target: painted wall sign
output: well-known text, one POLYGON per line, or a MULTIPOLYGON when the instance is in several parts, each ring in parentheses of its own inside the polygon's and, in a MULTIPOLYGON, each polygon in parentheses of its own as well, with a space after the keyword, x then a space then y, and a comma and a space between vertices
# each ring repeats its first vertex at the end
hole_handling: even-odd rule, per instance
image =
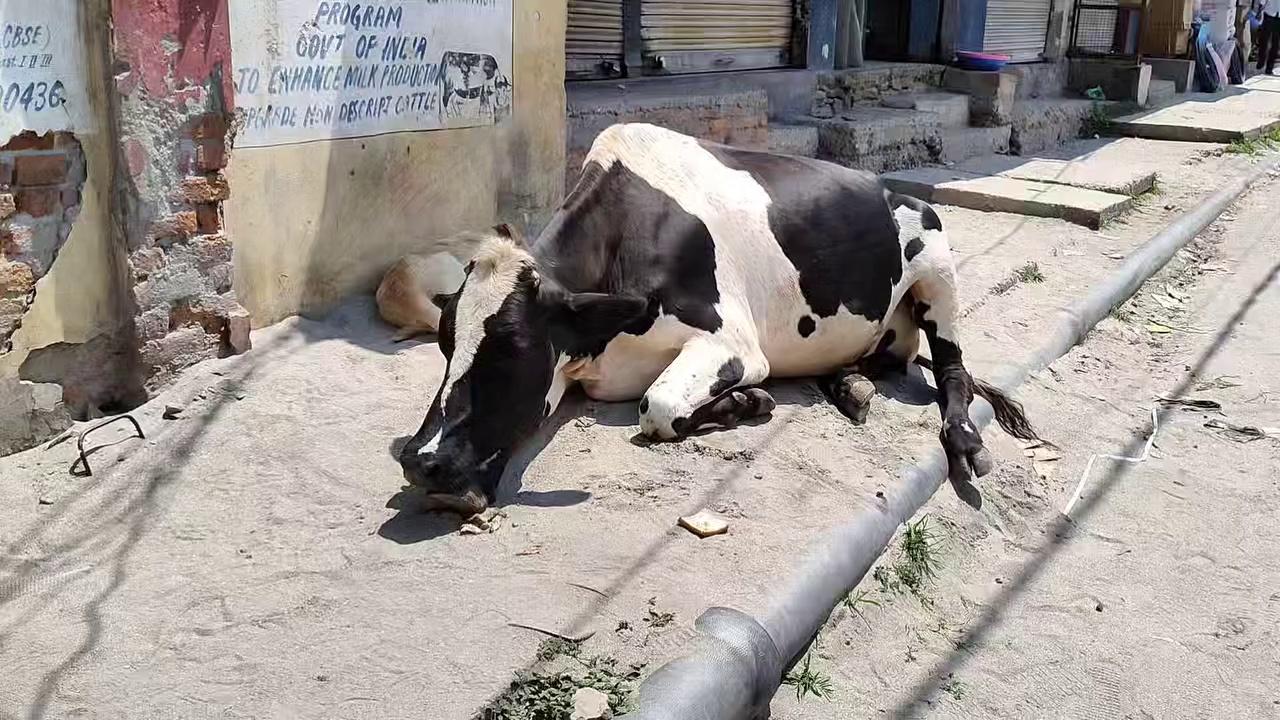
POLYGON ((236 147, 258 147, 397 132, 478 126, 497 123, 510 113, 512 98, 512 0, 413 0, 361 2, 332 2, 312 0, 235 0, 230 3, 235 102, 243 124, 236 137, 236 147))
POLYGON ((85 131, 90 129, 92 119, 84 79, 82 44, 79 37, 78 0, 0 0, 0 145, 26 129, 42 134, 49 131, 85 131))

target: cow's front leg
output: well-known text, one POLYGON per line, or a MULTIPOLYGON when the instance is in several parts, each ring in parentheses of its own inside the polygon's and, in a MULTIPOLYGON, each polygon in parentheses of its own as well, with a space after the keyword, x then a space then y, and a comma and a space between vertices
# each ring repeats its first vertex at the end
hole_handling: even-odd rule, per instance
POLYGON ((685 344, 680 353, 647 390, 640 403, 640 428, 642 433, 650 438, 670 439, 685 436, 702 426, 713 423, 730 426, 748 418, 768 414, 775 406, 772 396, 758 388, 745 388, 761 382, 768 376, 768 363, 758 349, 736 350, 713 334, 696 338, 685 344))

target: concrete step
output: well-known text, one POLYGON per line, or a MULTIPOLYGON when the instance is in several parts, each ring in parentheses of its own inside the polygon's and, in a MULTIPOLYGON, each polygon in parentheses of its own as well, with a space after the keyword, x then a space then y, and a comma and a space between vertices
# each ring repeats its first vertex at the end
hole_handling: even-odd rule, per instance
POLYGON ((970 125, 970 100, 968 95, 944 92, 914 92, 889 95, 881 99, 881 105, 891 108, 915 110, 937 114, 941 126, 945 128, 964 128, 970 125))
POLYGON ((989 212, 1004 212, 1041 217, 1058 218, 1094 229, 1098 229, 1133 206, 1133 197, 1082 188, 996 176, 983 176, 947 168, 918 168, 887 173, 881 177, 890 189, 931 202, 989 212))
POLYGON ((1156 174, 1153 170, 1136 168, 1118 162, 1107 154, 1104 149, 1072 160, 1005 156, 975 157, 959 164, 954 169, 980 176, 998 176, 1030 181, 1060 184, 1135 197, 1154 189, 1156 174))
POLYGON ((770 122, 768 129, 768 147, 770 151, 784 154, 808 157, 816 157, 819 143, 819 132, 817 127, 810 125, 802 125, 770 122))
POLYGON ((942 131, 942 161, 946 163, 959 163, 974 157, 1004 154, 1008 152, 1011 129, 1010 125, 1001 127, 947 128, 942 131))
POLYGON ((1176 82, 1172 80, 1166 80, 1151 78, 1149 85, 1147 107, 1160 107, 1171 103, 1176 100, 1178 92, 1176 82))
POLYGON ((939 161, 942 148, 942 130, 937 114, 915 110, 895 109, 869 104, 860 104, 832 119, 806 119, 807 124, 816 125, 818 132, 818 157, 849 167, 864 169, 874 172, 914 167, 939 161))

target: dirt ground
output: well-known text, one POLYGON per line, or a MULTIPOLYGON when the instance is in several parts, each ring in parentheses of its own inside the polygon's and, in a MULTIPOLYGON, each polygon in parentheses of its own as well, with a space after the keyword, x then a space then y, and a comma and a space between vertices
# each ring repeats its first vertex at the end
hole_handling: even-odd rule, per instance
MULTIPOLYGON (((754 611, 805 543, 894 480, 900 467, 937 442, 937 412, 924 385, 904 381, 876 402, 867 426, 853 427, 808 383, 775 386, 779 407, 769 422, 650 448, 636 443, 635 405, 570 401, 504 482, 505 522, 493 534, 461 535, 456 518, 388 508, 402 480, 392 452, 418 426, 444 365, 433 343, 392 344, 364 299, 321 321, 295 319, 255 333, 253 353, 201 365, 136 413, 147 439, 131 439, 123 423, 93 434, 92 477, 70 475, 74 441, 0 460, 0 717, 113 717, 468 718, 535 661, 545 630, 587 639, 583 651, 654 666, 681 651, 697 615, 714 604, 754 611), (706 506, 730 517, 730 534, 701 541, 674 526, 677 517, 706 506)), ((1247 469, 1229 486, 1165 488, 1185 498, 1234 503, 1236 513, 1212 519, 1160 495, 1161 518, 1136 524, 1140 507, 1089 514, 1050 555, 1041 532, 1088 451, 1117 452, 1148 411, 1153 383, 1174 378, 1199 334, 1147 336, 1145 313, 1169 313, 1139 305, 1131 325, 1111 324, 1020 396, 1065 455, 1048 479, 1037 479, 1018 444, 994 431, 987 434, 1001 467, 983 482, 984 511, 963 507, 944 489, 930 510, 945 530, 945 569, 930 591, 931 609, 908 597, 861 609, 870 624, 840 615, 820 640, 814 663, 834 680, 835 704, 779 693, 776 718, 911 716, 918 696, 941 714, 1057 717, 1063 702, 1125 702, 1134 691, 1156 717, 1175 717, 1165 685, 1190 690, 1213 666, 1185 659, 1192 650, 1214 650, 1216 622, 1239 617, 1257 642, 1232 662, 1258 664, 1269 651, 1273 688, 1276 610, 1236 586, 1263 593, 1273 539, 1257 514, 1269 506, 1241 483, 1272 489, 1276 474, 1247 469), (969 691, 940 697, 933 673, 951 658, 949 634, 986 626, 952 670, 969 691), (1065 580, 1044 569, 1020 585, 1021 565, 1041 557, 1084 564, 1065 580), (1166 612, 1164 642, 1130 631, 1166 612), (1112 562, 1110 581, 1071 582, 1112 562), (1231 542, 1209 551, 1192 549, 1220 537, 1231 542), (1193 590, 1182 579, 1200 573, 1193 590)), ((1202 146, 1142 141, 1078 144, 1074 152, 1107 151, 1161 171, 1161 190, 1127 218, 1097 233, 1058 221, 941 208, 961 266, 966 360, 980 375, 1034 347, 1042 321, 1118 265, 1125 254, 1249 162, 1202 146), (1031 262, 1038 271, 1009 284, 1031 262)), ((1275 467, 1268 441, 1229 446, 1185 414, 1162 436, 1247 454, 1254 468, 1275 467)), ((1268 389, 1241 359, 1264 351, 1261 345, 1234 355, 1245 386, 1215 394, 1225 402, 1268 389)), ((1214 304, 1239 289, 1243 274, 1207 276, 1193 292, 1214 304)), ((1193 454, 1163 456, 1172 471, 1222 469, 1230 463, 1193 454)), ((1226 412, 1262 424, 1265 401, 1226 412)), ((1271 220, 1257 201, 1243 211, 1257 230, 1271 220)), ((1222 701, 1221 685, 1186 701, 1222 701)), ((1169 323, 1214 327, 1196 313, 1169 323)), ((1262 694, 1240 697, 1241 707, 1257 708, 1262 694)))

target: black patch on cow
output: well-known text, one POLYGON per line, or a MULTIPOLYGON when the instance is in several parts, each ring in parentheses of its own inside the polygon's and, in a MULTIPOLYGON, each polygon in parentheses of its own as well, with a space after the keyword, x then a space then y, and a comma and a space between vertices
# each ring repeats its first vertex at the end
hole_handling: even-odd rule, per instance
POLYGON ((744 377, 744 365, 740 358, 732 357, 721 365, 717 372, 717 379, 712 384, 709 391, 710 397, 717 397, 726 391, 738 385, 744 377))
MULTIPOLYGON (((705 224, 618 161, 606 170, 596 163, 587 164, 577 185, 532 248, 541 271, 570 292, 599 292, 649 299, 649 312, 621 330, 629 334, 642 335, 649 330, 660 313, 670 314, 689 326, 710 332, 720 329, 722 321, 714 306, 721 300, 715 277, 716 262, 714 242, 705 224)), ((568 350, 573 356, 599 355, 612 337, 568 350)))
POLYGON ((877 346, 875 352, 877 354, 886 353, 896 340, 896 332, 892 329, 887 329, 877 346))
POLYGON ((804 338, 808 337, 816 331, 816 323, 811 316, 806 315, 799 320, 797 329, 800 335, 804 338))
POLYGON ((678 436, 682 436, 686 435, 689 429, 689 420, 684 417, 677 417, 672 422, 672 431, 678 436))
POLYGON ((647 413, 649 408, 649 400, 647 396, 643 396, 641 400, 639 406, 639 412, 642 414, 647 413))
POLYGON ((818 317, 831 317, 843 306, 851 313, 878 322, 887 316, 893 288, 903 275, 902 251, 895 222, 884 187, 875 175, 811 159, 730 148, 705 142, 703 146, 727 166, 750 173, 763 186, 772 200, 768 210, 770 226, 783 252, 799 273, 799 284, 803 297, 818 317))
POLYGON ((912 238, 906 245, 903 250, 905 260, 909 263, 923 250, 924 245, 920 238, 912 238))

